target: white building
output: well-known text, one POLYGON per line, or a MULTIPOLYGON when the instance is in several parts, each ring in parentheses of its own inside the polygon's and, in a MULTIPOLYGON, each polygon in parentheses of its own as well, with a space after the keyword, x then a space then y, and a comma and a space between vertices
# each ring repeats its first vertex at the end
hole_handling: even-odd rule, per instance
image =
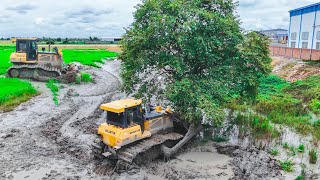
POLYGON ((290 16, 289 35, 288 47, 297 48, 316 49, 320 49, 320 3, 316 3, 308 6, 303 7, 289 11, 290 12, 290 16))

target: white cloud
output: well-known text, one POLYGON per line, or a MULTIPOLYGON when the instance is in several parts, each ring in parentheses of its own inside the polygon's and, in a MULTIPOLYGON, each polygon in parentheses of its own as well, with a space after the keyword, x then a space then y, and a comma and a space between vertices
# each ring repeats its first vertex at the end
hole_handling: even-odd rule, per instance
POLYGON ((41 25, 46 24, 46 20, 43 18, 39 17, 34 20, 36 21, 34 21, 36 25, 41 25))
POLYGON ((316 0, 270 0, 266 1, 256 0, 239 0, 239 6, 237 11, 240 16, 243 28, 247 30, 256 30, 276 28, 283 28, 288 29, 289 23, 289 12, 287 11, 315 3, 320 2, 316 0))

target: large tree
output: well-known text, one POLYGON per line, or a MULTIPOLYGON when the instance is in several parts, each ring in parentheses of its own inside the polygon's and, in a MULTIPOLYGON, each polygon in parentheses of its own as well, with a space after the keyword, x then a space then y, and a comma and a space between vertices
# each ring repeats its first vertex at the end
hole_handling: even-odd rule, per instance
POLYGON ((224 115, 223 104, 230 99, 239 97, 253 99, 256 95, 258 83, 257 79, 269 73, 271 68, 268 47, 268 40, 254 32, 245 34, 241 29, 239 20, 235 12, 236 4, 231 0, 143 0, 134 14, 134 21, 127 31, 122 41, 123 52, 120 58, 123 60, 122 75, 124 82, 124 90, 128 93, 136 93, 137 97, 149 99, 153 96, 169 101, 180 118, 193 124, 208 123, 218 124, 222 122, 224 115))

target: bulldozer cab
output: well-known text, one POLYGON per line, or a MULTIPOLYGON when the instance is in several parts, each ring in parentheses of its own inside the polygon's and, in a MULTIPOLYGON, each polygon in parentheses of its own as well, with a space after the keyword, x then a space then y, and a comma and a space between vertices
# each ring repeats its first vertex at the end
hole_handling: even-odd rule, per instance
POLYGON ((144 119, 142 113, 142 109, 141 105, 142 101, 141 100, 127 99, 123 99, 125 100, 114 101, 114 102, 101 105, 101 109, 105 110, 107 113, 107 118, 106 116, 107 123, 124 129, 133 126, 139 125, 141 126, 141 130, 144 131, 144 119))
POLYGON ((20 38, 22 39, 18 39, 12 40, 16 42, 16 52, 19 53, 26 53, 26 60, 29 61, 35 61, 37 58, 38 48, 37 43, 37 39, 35 38, 20 38))

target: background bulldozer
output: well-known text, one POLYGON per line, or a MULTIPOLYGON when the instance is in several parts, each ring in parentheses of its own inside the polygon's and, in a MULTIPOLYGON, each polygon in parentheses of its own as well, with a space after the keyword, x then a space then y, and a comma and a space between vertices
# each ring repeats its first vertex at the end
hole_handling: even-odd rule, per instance
POLYGON ((46 81, 50 79, 55 79, 60 81, 64 83, 69 83, 74 82, 77 76, 78 71, 76 65, 65 65, 62 59, 62 54, 57 48, 53 48, 53 52, 50 51, 50 44, 49 47, 49 51, 45 51, 43 47, 41 52, 38 51, 37 38, 18 38, 11 40, 16 43, 16 51, 11 54, 10 59, 11 63, 14 65, 8 69, 7 74, 8 77, 17 78, 27 79, 31 79, 39 81, 46 81))

